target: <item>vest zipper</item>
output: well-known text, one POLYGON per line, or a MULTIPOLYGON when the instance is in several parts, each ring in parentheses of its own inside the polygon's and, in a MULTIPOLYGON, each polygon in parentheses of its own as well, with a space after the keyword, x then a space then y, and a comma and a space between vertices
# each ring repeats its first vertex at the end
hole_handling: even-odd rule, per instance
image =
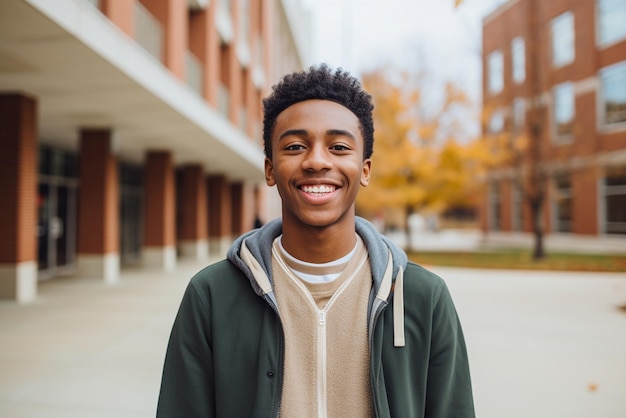
POLYGON ((321 418, 325 418, 327 415, 327 363, 326 322, 326 310, 318 310, 319 317, 318 328, 318 351, 317 355, 318 361, 317 379, 318 405, 318 416, 321 418))

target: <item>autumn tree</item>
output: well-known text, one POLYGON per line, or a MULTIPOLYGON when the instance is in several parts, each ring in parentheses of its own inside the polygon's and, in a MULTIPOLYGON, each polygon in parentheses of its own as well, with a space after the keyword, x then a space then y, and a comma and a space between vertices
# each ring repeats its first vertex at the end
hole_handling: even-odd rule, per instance
POLYGON ((478 172, 484 165, 479 160, 483 152, 473 144, 461 144, 458 139, 467 128, 458 116, 471 107, 470 101, 462 90, 451 84, 442 85, 441 106, 433 106, 430 97, 425 97, 423 87, 426 80, 425 75, 399 71, 384 71, 380 70, 363 75, 364 88, 372 94, 374 103, 375 134, 374 155, 370 185, 360 193, 357 199, 357 208, 360 212, 370 216, 382 210, 398 210, 404 219, 414 212, 439 213, 451 207, 473 205, 476 193, 471 190, 477 186, 478 172))

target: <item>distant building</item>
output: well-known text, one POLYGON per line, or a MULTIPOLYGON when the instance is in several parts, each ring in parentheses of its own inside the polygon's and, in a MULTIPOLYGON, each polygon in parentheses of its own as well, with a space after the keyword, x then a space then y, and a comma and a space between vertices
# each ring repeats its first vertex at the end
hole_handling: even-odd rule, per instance
POLYGON ((298 0, 5 0, 0 2, 0 297, 24 301, 35 299, 38 281, 67 273, 117 282, 122 267, 136 263, 150 268, 173 269, 178 258, 206 259, 209 254, 222 256, 233 237, 253 227, 256 218, 266 221, 277 214, 264 186, 261 100, 282 74, 307 65, 309 17, 298 0))
POLYGON ((545 189, 541 222, 546 233, 597 236, 612 235, 626 237, 626 2, 610 0, 565 0, 561 1, 509 0, 483 19, 483 107, 485 114, 483 131, 486 136, 508 135, 509 139, 526 138, 526 148, 518 158, 519 164, 491 171, 488 176, 488 185, 481 213, 482 228, 486 231, 517 232, 531 232, 532 226, 529 206, 523 199, 524 191, 530 184, 518 181, 521 177, 528 179, 530 170, 540 173, 534 178, 546 179, 533 187, 545 189))

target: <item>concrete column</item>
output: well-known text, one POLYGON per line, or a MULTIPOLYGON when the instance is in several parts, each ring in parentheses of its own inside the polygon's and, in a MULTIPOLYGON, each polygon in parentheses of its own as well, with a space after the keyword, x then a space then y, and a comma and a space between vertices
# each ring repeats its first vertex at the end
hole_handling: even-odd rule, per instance
POLYGON ((37 264, 36 245, 37 207, 36 199, 37 177, 37 104, 34 99, 18 94, 0 94, 0 143, 2 147, 0 156, 0 298, 14 300, 20 302, 28 302, 36 299, 37 289, 37 264))
POLYGON ((209 253, 208 244, 207 209, 207 202, 206 191, 203 169, 202 165, 189 165, 180 169, 177 173, 177 185, 176 189, 177 195, 177 231, 179 252, 182 257, 199 261, 206 261, 209 253))
POLYGON ((232 220, 231 189, 228 180, 223 176, 211 176, 207 179, 209 210, 209 249, 210 253, 220 257, 225 255, 232 241, 231 230, 232 232, 232 220))
POLYGON ((109 129, 81 129, 80 134, 80 160, 79 169, 80 185, 78 205, 78 245, 77 272, 79 276, 101 278, 110 284, 119 281, 120 271, 119 238, 119 189, 116 159, 112 151, 112 135, 109 129))
POLYGON ((168 271, 172 270, 176 267, 175 233, 175 175, 172 154, 168 151, 152 151, 147 153, 145 166, 144 187, 144 208, 145 212, 143 262, 148 267, 156 267, 168 271))

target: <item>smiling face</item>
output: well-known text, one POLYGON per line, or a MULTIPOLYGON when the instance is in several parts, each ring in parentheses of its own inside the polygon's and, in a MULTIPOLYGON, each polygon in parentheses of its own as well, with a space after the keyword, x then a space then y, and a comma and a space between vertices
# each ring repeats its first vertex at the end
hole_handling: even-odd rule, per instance
POLYGON ((283 231, 285 235, 290 231, 299 236, 311 227, 320 228, 341 227, 354 232, 354 203, 360 186, 366 186, 369 181, 371 161, 364 158, 364 143, 358 119, 350 110, 335 102, 324 100, 306 100, 290 106, 279 114, 271 136, 272 146, 272 158, 265 160, 266 183, 270 186, 276 185, 282 200, 283 231))

